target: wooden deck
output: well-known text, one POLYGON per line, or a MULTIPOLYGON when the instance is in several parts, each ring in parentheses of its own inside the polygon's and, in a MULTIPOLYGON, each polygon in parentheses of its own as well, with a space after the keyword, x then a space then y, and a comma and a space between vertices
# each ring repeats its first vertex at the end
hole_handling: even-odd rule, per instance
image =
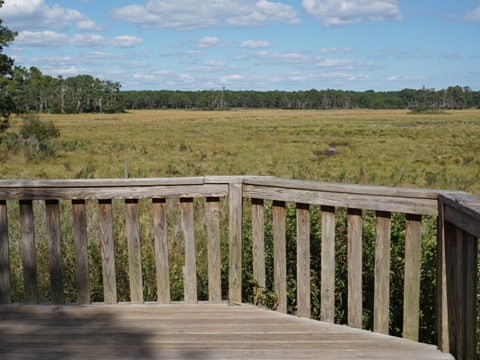
POLYGON ((174 304, 170 305, 147 304, 143 305, 126 304, 109 306, 91 305, 82 306, 34 305, 0 306, 0 353, 2 359, 136 359, 299 359, 453 359, 450 354, 443 354, 433 346, 343 326, 287 315, 250 306, 234 306, 205 304, 195 305, 174 304))

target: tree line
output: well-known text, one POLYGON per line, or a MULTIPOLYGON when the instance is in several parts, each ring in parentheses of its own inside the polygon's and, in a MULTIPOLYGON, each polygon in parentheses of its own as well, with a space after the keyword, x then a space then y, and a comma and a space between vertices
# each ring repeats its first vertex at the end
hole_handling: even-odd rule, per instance
POLYGON ((240 108, 294 109, 365 109, 411 109, 415 108, 436 109, 449 109, 480 108, 480 91, 473 91, 469 86, 461 87, 457 85, 440 90, 430 89, 405 89, 398 91, 375 92, 374 90, 360 91, 349 91, 329 89, 323 90, 312 89, 307 91, 247 91, 217 90, 185 91, 164 90, 122 91, 121 96, 125 110, 156 109, 193 109, 210 110, 240 108))

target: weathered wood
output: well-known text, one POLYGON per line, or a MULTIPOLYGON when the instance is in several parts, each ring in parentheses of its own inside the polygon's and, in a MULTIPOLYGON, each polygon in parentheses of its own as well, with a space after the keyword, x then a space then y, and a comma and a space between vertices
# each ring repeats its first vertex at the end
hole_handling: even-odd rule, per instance
POLYGON ((184 234, 185 248, 184 284, 185 300, 186 304, 194 304, 198 302, 197 295, 196 266, 196 247, 194 233, 194 223, 193 202, 193 198, 180 198, 181 220, 181 226, 184 234))
POLYGON ((457 359, 466 359, 466 342, 467 336, 466 331, 466 309, 467 301, 466 294, 467 290, 466 277, 467 263, 468 255, 466 254, 467 246, 466 241, 468 237, 466 232, 456 226, 455 233, 454 253, 453 278, 452 287, 454 292, 455 302, 455 332, 454 336, 456 341, 455 348, 455 355, 457 359))
POLYGON ((362 329, 362 318, 363 314, 362 297, 362 210, 358 209, 348 209, 348 216, 347 220, 348 226, 348 281, 348 326, 362 329))
POLYGON ((334 323, 335 319, 335 238, 335 208, 328 206, 321 206, 322 228, 321 251, 321 320, 330 323, 334 323))
POLYGON ((60 228, 59 201, 55 200, 46 200, 46 216, 47 230, 49 254, 50 273, 51 299, 52 304, 64 304, 64 290, 63 286, 62 263, 60 228))
POLYGON ((391 212, 377 212, 376 217, 376 235, 375 258, 375 273, 374 296, 374 331, 379 333, 388 334, 389 330, 389 307, 390 285, 390 250, 391 228, 391 212))
POLYGON ((478 265, 478 238, 468 233, 465 240, 466 244, 465 252, 466 274, 466 297, 465 325, 466 343, 466 352, 465 350, 466 359, 477 359, 477 320, 479 315, 477 312, 477 289, 478 279, 477 273, 478 265))
POLYGON ((345 193, 334 191, 329 192, 320 190, 304 190, 270 187, 254 185, 246 185, 244 188, 244 196, 251 198, 261 198, 267 200, 273 200, 331 206, 335 207, 356 208, 367 209, 379 211, 391 211, 416 214, 436 216, 438 213, 437 200, 430 198, 399 197, 387 194, 383 195, 379 194, 345 193))
POLYGON ((477 237, 480 237, 480 219, 470 215, 462 211, 462 209, 457 209, 449 204, 445 204, 445 219, 460 228, 477 237))
POLYGON ((38 301, 37 270, 35 251, 34 217, 33 210, 33 203, 29 200, 20 200, 20 205, 21 229, 22 235, 22 254, 24 279, 25 299, 25 304, 36 304, 38 301))
POLYGON ((155 250, 156 276, 158 303, 163 304, 169 304, 171 300, 170 295, 169 265, 168 252, 167 226, 166 205, 166 199, 162 198, 152 198, 153 224, 154 224, 155 250))
POLYGON ((301 204, 297 203, 296 207, 297 223, 297 316, 309 318, 311 313, 310 266, 310 209, 308 204, 301 204))
POLYGON ((406 221, 405 254, 405 268, 404 291, 404 305, 403 328, 403 337, 411 340, 418 341, 419 333, 419 316, 420 294, 420 281, 421 259, 421 232, 422 228, 421 223, 422 217, 418 215, 414 215, 406 214, 406 221))
POLYGON ((8 227, 7 208, 7 204, 5 200, 0 200, 0 304, 11 304, 11 290, 10 267, 9 248, 8 227))
POLYGON ((74 231, 75 255, 76 270, 77 290, 77 303, 83 305, 90 303, 90 285, 89 276, 88 253, 87 226, 86 215, 86 205, 84 200, 73 200, 72 203, 73 227, 74 231))
POLYGON ((141 253, 140 232, 138 200, 134 199, 128 199, 125 201, 126 213, 126 227, 128 247, 129 278, 131 302, 135 304, 139 304, 143 303, 143 283, 142 276, 141 253))
POLYGON ((82 199, 101 199, 105 200, 112 199, 137 199, 157 197, 222 197, 227 195, 228 191, 228 185, 223 184, 215 185, 194 185, 188 186, 184 185, 174 186, 155 186, 109 187, 50 187, 42 188, 38 187, 16 188, 2 188, 0 183, 0 197, 6 200, 22 200, 26 199, 37 200, 61 199, 65 200, 82 199))
POLYGON ((265 262, 265 251, 264 228, 264 203, 263 199, 252 199, 252 244, 253 252, 252 256, 253 260, 253 277, 258 286, 257 291, 257 297, 261 296, 265 289, 266 285, 265 262))
POLYGON ((112 200, 99 200, 98 204, 102 253, 102 272, 103 276, 104 298, 105 304, 117 304, 117 298, 115 268, 114 244, 113 231, 112 200))
POLYGON ((229 185, 229 301, 229 305, 233 305, 242 302, 242 261, 243 214, 242 183, 233 183, 229 185))
POLYGON ((287 295, 286 262, 286 219, 285 202, 277 201, 273 201, 272 210, 273 208, 273 230, 274 252, 274 290, 277 297, 277 301, 278 305, 277 310, 283 313, 287 313, 287 295))
POLYGON ((205 198, 206 212, 207 233, 208 251, 208 278, 209 300, 212 303, 219 303, 222 301, 221 282, 221 263, 220 240, 220 209, 219 198, 205 198))

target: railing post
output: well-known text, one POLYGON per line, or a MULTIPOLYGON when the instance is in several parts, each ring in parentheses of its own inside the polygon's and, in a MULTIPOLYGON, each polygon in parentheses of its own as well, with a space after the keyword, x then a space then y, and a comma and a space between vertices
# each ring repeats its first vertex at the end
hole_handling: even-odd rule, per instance
POLYGON ((242 302, 242 251, 243 229, 243 188, 242 183, 230 183, 229 186, 229 305, 234 305, 242 302))
POLYGON ((10 270, 9 247, 8 231, 7 210, 7 204, 5 200, 0 200, 0 304, 11 304, 11 289, 10 270))

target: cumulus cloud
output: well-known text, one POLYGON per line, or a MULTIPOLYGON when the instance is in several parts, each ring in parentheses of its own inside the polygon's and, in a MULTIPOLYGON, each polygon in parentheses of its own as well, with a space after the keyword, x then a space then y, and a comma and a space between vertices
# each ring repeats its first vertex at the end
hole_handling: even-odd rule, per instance
POLYGON ((113 38, 111 42, 114 47, 121 48, 131 48, 139 45, 143 43, 143 39, 140 38, 135 36, 118 36, 114 38, 113 38))
POLYGON ((200 48, 211 48, 216 46, 220 43, 220 39, 216 37, 205 36, 204 38, 197 40, 197 46, 200 48))
POLYGON ((73 45, 80 47, 89 47, 100 48, 106 46, 107 42, 109 41, 102 36, 97 34, 76 34, 71 38, 70 43, 73 45))
POLYGON ((469 13, 464 17, 465 20, 475 22, 480 22, 480 7, 477 7, 476 9, 469 13))
POLYGON ((69 40, 68 36, 54 32, 50 31, 42 31, 38 32, 26 31, 21 31, 15 39, 15 43, 19 45, 41 47, 60 47, 68 44, 69 40))
POLYGON ((321 21, 324 26, 337 26, 368 21, 376 21, 388 19, 402 19, 399 7, 396 0, 378 0, 374 1, 368 0, 303 0, 302 3, 303 8, 308 14, 317 18, 321 21))
POLYGON ((15 1, 11 1, 6 1, 4 5, 1 9, 1 17, 8 22, 9 26, 17 31, 30 30, 36 30, 48 27, 58 29, 65 29, 70 27, 72 23, 76 22, 78 27, 83 30, 97 30, 99 27, 84 14, 77 10, 65 8, 58 5, 48 6, 44 0, 29 0, 15 1))
POLYGON ((257 41, 253 40, 247 40, 243 42, 239 45, 242 47, 254 49, 261 48, 267 48, 271 46, 271 45, 268 41, 258 40, 257 41))
POLYGON ((224 22, 235 27, 260 27, 270 22, 278 22, 290 24, 295 24, 299 23, 298 15, 292 6, 277 2, 265 0, 205 0, 201 2, 193 0, 178 0, 174 2, 167 0, 148 0, 145 5, 135 4, 114 8, 112 12, 112 17, 140 26, 154 28, 166 28, 178 30, 190 30, 212 28, 224 22))

